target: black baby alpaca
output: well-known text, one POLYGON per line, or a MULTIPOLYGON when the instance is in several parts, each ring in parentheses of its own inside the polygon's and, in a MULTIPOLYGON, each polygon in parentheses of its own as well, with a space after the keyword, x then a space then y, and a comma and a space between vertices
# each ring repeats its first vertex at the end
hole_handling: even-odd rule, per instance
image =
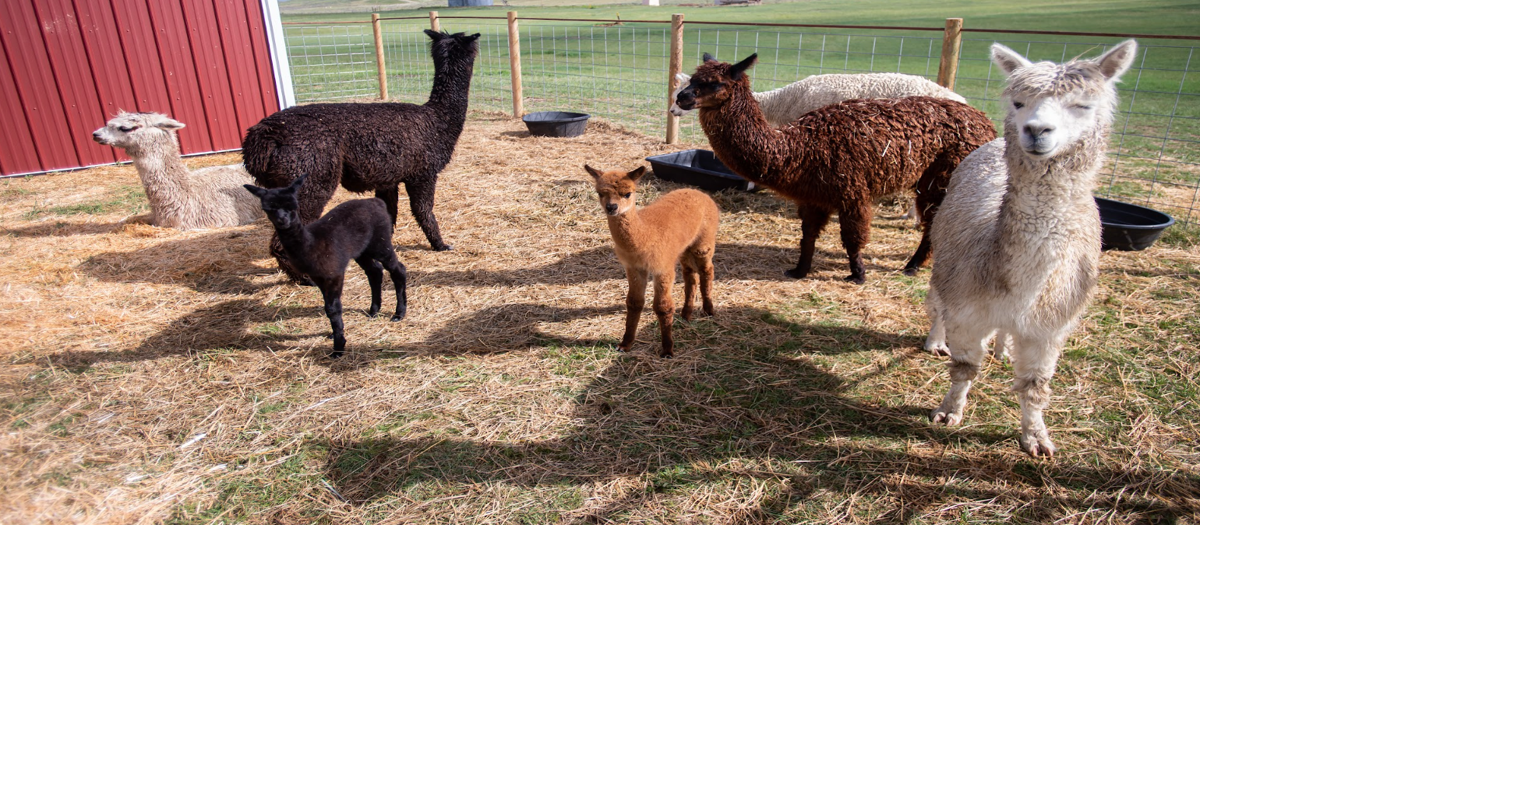
POLYGON ((372 318, 380 311, 384 269, 389 271, 396 296, 396 309, 392 321, 403 320, 406 310, 406 270, 398 259, 392 245, 392 221, 385 202, 378 198, 343 202, 311 225, 300 222, 298 190, 306 178, 303 174, 289 186, 271 190, 248 184, 244 187, 259 198, 286 252, 298 271, 312 279, 323 295, 325 312, 332 327, 333 349, 332 358, 341 357, 345 344, 341 300, 344 272, 349 262, 355 260, 364 270, 371 286, 371 306, 367 313, 372 318))

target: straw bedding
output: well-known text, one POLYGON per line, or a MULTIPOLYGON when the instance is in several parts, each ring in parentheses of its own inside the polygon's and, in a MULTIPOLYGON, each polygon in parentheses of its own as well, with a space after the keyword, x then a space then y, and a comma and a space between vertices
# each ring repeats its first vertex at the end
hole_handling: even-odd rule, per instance
MULTIPOLYGON (((889 200, 875 213, 866 287, 849 286, 835 228, 822 238, 812 281, 789 281, 780 274, 795 263, 799 230, 792 206, 767 194, 719 193, 718 316, 676 327, 676 358, 658 359, 656 324, 645 316, 636 351, 618 355, 625 283, 583 164, 622 169, 678 147, 595 120, 577 140, 530 138, 516 119, 475 113, 439 186, 437 214, 452 252, 432 253, 404 210, 396 244, 409 276, 407 321, 367 320, 368 283, 352 269, 343 298, 349 354, 333 362, 317 290, 285 284, 267 252, 269 224, 181 233, 124 220, 147 210, 131 165, 0 181, 0 401, 6 421, 0 443, 0 520, 8 522, 1196 522, 1198 518, 1198 257, 1196 245, 1104 254, 1104 276, 1091 310, 1061 363, 1047 422, 1062 452, 1050 463, 1028 461, 1015 446, 1017 412, 1008 368, 993 366, 979 380, 974 408, 960 428, 933 427, 924 416, 946 390, 945 362, 923 353, 925 280, 897 274, 919 236, 901 217, 909 201, 889 200)), ((650 177, 642 183, 644 204, 673 187, 650 177)), ((189 160, 195 166, 235 162, 235 154, 189 160)))

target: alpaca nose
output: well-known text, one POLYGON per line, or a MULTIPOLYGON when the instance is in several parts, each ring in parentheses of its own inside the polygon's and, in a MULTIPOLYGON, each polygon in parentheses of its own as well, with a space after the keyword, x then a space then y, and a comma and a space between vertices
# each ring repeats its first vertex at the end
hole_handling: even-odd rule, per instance
POLYGON ((618 208, 618 205, 614 203, 606 203, 604 207, 607 213, 612 214, 616 212, 618 208))
POLYGON ((1028 123, 1023 126, 1033 139, 1038 139, 1055 129, 1052 125, 1045 123, 1028 123))

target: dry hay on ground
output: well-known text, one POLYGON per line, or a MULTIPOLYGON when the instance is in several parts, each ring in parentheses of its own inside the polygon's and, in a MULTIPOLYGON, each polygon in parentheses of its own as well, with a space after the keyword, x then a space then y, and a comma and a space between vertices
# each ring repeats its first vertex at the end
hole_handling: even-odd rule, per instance
MULTIPOLYGON (((935 427, 924 418, 946 390, 946 363, 922 352, 925 278, 897 274, 919 236, 901 217, 908 200, 890 200, 876 215, 865 287, 849 286, 835 222, 824 235, 813 280, 792 282, 780 274, 795 262, 799 228, 790 205, 767 194, 717 193, 723 213, 717 260, 717 316, 676 327, 676 358, 660 360, 650 310, 635 352, 618 355, 625 283, 582 163, 617 169, 677 148, 594 121, 578 140, 532 139, 517 121, 483 117, 470 125, 440 182, 437 214, 452 252, 432 253, 404 205, 396 240, 410 277, 408 320, 366 319, 367 282, 353 270, 344 297, 348 356, 332 362, 319 293, 283 283, 266 251, 268 224, 187 233, 122 222, 146 209, 131 165, 0 181, 0 350, 8 357, 0 383, 0 520, 8 522, 1196 522, 1198 518, 1198 257, 1196 245, 1107 254, 1097 297, 1061 362, 1047 421, 1061 451, 1051 463, 1027 459, 1016 446, 1017 414, 1008 368, 993 362, 982 376, 963 427, 935 427)), ((649 178, 644 203, 672 187, 649 178)), ((234 162, 234 155, 192 160, 194 165, 234 162)))

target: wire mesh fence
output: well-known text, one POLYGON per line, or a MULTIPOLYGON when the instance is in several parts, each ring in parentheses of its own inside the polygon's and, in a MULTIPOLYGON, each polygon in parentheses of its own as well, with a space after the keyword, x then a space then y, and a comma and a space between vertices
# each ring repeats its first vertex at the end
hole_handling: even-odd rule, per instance
MULTIPOLYGON (((520 71, 525 111, 575 111, 659 138, 666 125, 670 23, 525 20, 519 20, 520 71)), ((1099 195, 1158 208, 1190 223, 1200 217, 1200 47, 1195 39, 1141 38, 1138 58, 1120 83, 1120 108, 1099 195)), ((683 72, 691 72, 705 51, 722 60, 737 60, 757 52, 759 59, 751 74, 755 90, 773 89, 808 76, 829 73, 901 72, 936 80, 942 64, 943 31, 736 25, 686 23, 684 37, 683 72)), ((297 103, 345 101, 379 97, 373 29, 369 20, 356 23, 284 23, 297 103)), ((954 89, 998 123, 1004 118, 999 95, 1005 78, 987 55, 991 43, 1000 42, 1033 60, 1061 61, 1098 54, 1119 39, 1101 35, 1039 35, 998 31, 967 32, 965 28, 958 54, 954 89)), ((442 30, 482 34, 470 95, 471 109, 514 113, 507 19, 487 16, 440 17, 442 30)), ((434 76, 424 17, 381 19, 386 85, 390 100, 420 103, 428 97, 434 76)), ((683 145, 707 145, 693 114, 680 121, 680 140, 683 145)))

